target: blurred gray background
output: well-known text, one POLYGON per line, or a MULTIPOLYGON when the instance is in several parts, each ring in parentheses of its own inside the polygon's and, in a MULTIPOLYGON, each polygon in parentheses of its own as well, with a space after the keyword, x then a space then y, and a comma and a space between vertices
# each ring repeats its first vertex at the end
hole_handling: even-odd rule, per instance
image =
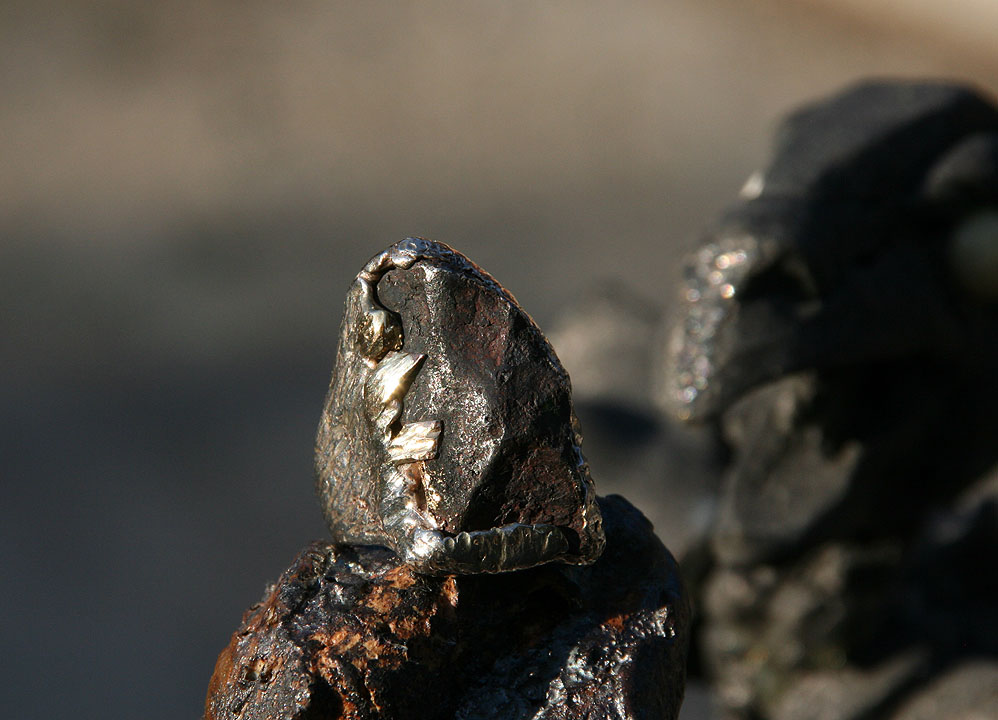
MULTIPOLYGON (((764 157, 775 120, 790 108, 865 75, 955 77, 998 90, 998 6, 988 0, 952 2, 868 0, 671 0, 660 2, 273 3, 181 0, 158 3, 5 0, 0 9, 0 433, 3 660, 0 706, 10 718, 199 717, 215 657, 249 606, 309 540, 325 535, 310 479, 313 435, 330 372, 347 283, 370 255, 407 234, 421 234, 455 246, 497 276, 546 330, 589 288, 610 279, 629 285, 656 309, 667 308, 677 259, 764 157)), ((612 462, 589 454, 598 483, 614 489, 612 462)), ((663 477, 660 496, 646 492, 636 500, 655 518, 670 489, 663 477)), ((685 716, 702 714, 705 700, 695 695, 685 716)))

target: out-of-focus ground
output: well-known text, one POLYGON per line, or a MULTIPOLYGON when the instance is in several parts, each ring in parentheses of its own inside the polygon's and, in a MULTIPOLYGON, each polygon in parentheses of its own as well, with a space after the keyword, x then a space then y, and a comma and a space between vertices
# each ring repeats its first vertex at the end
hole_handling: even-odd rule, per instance
MULTIPOLYGON (((343 297, 351 277, 370 255, 407 233, 430 236, 461 249, 506 284, 544 329, 592 284, 615 278, 666 309, 678 257, 763 158, 775 120, 792 106, 870 74, 961 78, 998 90, 998 6, 984 0, 956 2, 670 0, 666 2, 437 3, 89 2, 7 0, 0 9, 0 468, 0 552, 6 584, 0 600, 5 642, 0 705, 11 718, 197 717, 215 657, 247 608, 308 540, 325 534, 310 483, 312 437, 331 368, 343 297)), ((671 480, 663 477, 660 495, 645 489, 635 499, 654 518, 668 501, 671 480)), ((614 490, 612 462, 590 456, 598 482, 614 490)), ((683 717, 704 717, 709 700, 695 690, 683 717)))

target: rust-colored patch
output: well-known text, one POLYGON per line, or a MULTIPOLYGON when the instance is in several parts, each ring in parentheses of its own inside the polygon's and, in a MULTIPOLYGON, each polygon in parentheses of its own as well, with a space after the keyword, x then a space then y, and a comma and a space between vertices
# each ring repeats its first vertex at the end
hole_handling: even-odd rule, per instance
POLYGON ((445 581, 441 590, 441 595, 451 607, 456 607, 458 603, 458 586, 455 576, 449 576, 445 581))
POLYGON ((388 571, 383 576, 384 582, 388 583, 393 587, 400 590, 409 588, 414 586, 417 581, 414 575, 412 568, 406 565, 401 565, 388 571))
POLYGON ((376 660, 380 658, 387 646, 371 636, 363 641, 363 647, 367 656, 371 660, 376 660))
POLYGON ((611 628, 618 632, 622 632, 624 629, 628 619, 631 616, 626 614, 624 615, 616 615, 608 618, 603 622, 603 626, 611 628))
POLYGON ((341 628, 331 634, 321 633, 317 633, 311 636, 310 640, 318 643, 339 656, 347 653, 362 640, 362 636, 351 629, 341 628))
POLYGON ((419 510, 423 511, 427 511, 426 478, 424 461, 415 461, 417 462, 404 463, 398 466, 398 470, 408 481, 408 488, 414 499, 419 510))
MULTIPOLYGON (((232 675, 234 660, 234 652, 233 643, 231 642, 221 652, 218 657, 210 680, 206 698, 204 719, 209 720, 216 720, 215 705, 211 699, 222 696, 222 692, 232 675)), ((232 639, 235 640, 235 634, 232 639)))
POLYGON ((397 607, 401 599, 402 591, 412 587, 415 581, 411 570, 405 566, 401 566, 388 572, 379 582, 372 584, 365 599, 365 605, 376 612, 383 614, 388 614, 397 607))
POLYGON ((430 617, 413 617, 405 616, 403 617, 389 620, 387 624, 390 630, 398 637, 402 639, 408 639, 417 636, 425 636, 430 634, 430 617))

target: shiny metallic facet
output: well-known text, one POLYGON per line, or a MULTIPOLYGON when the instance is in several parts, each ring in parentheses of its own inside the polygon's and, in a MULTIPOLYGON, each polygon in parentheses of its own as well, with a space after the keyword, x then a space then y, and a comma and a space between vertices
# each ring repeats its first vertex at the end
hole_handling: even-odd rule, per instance
POLYGON ((398 464, 434 459, 437 455, 442 427, 442 422, 437 420, 411 423, 404 425, 399 433, 388 443, 388 451, 393 463, 398 464))

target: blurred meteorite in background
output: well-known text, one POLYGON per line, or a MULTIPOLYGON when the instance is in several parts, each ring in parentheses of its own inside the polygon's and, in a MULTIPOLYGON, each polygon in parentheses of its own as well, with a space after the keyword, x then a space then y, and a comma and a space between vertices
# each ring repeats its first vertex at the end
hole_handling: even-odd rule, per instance
MULTIPOLYGON (((521 5, 411 3, 377 7, 341 4, 46 2, 11 1, 0 9, 2 172, 0 179, 0 321, 4 496, 0 506, 0 548, 8 581, 0 609, 8 620, 6 673, 0 700, 11 718, 44 715, 178 717, 200 712, 206 676, 238 615, 310 537, 325 537, 311 489, 311 443, 335 344, 342 295, 354 270, 377 248, 410 233, 450 242, 501 277, 543 328, 603 277, 623 282, 649 314, 667 310, 680 256, 764 156, 776 117, 861 75, 957 76, 996 89, 995 10, 981 3, 883 2, 767 0, 750 4, 730 0, 521 5)), ((659 465, 663 482, 628 494, 654 519, 665 542, 677 553, 708 498, 691 498, 691 512, 669 522, 675 481, 659 465)), ((614 489, 615 456, 586 447, 601 493, 614 489)), ((694 458, 703 439, 683 437, 678 444, 694 458)), ((598 401, 599 388, 578 388, 598 401)), ((691 696, 689 718, 702 709, 691 696)))

